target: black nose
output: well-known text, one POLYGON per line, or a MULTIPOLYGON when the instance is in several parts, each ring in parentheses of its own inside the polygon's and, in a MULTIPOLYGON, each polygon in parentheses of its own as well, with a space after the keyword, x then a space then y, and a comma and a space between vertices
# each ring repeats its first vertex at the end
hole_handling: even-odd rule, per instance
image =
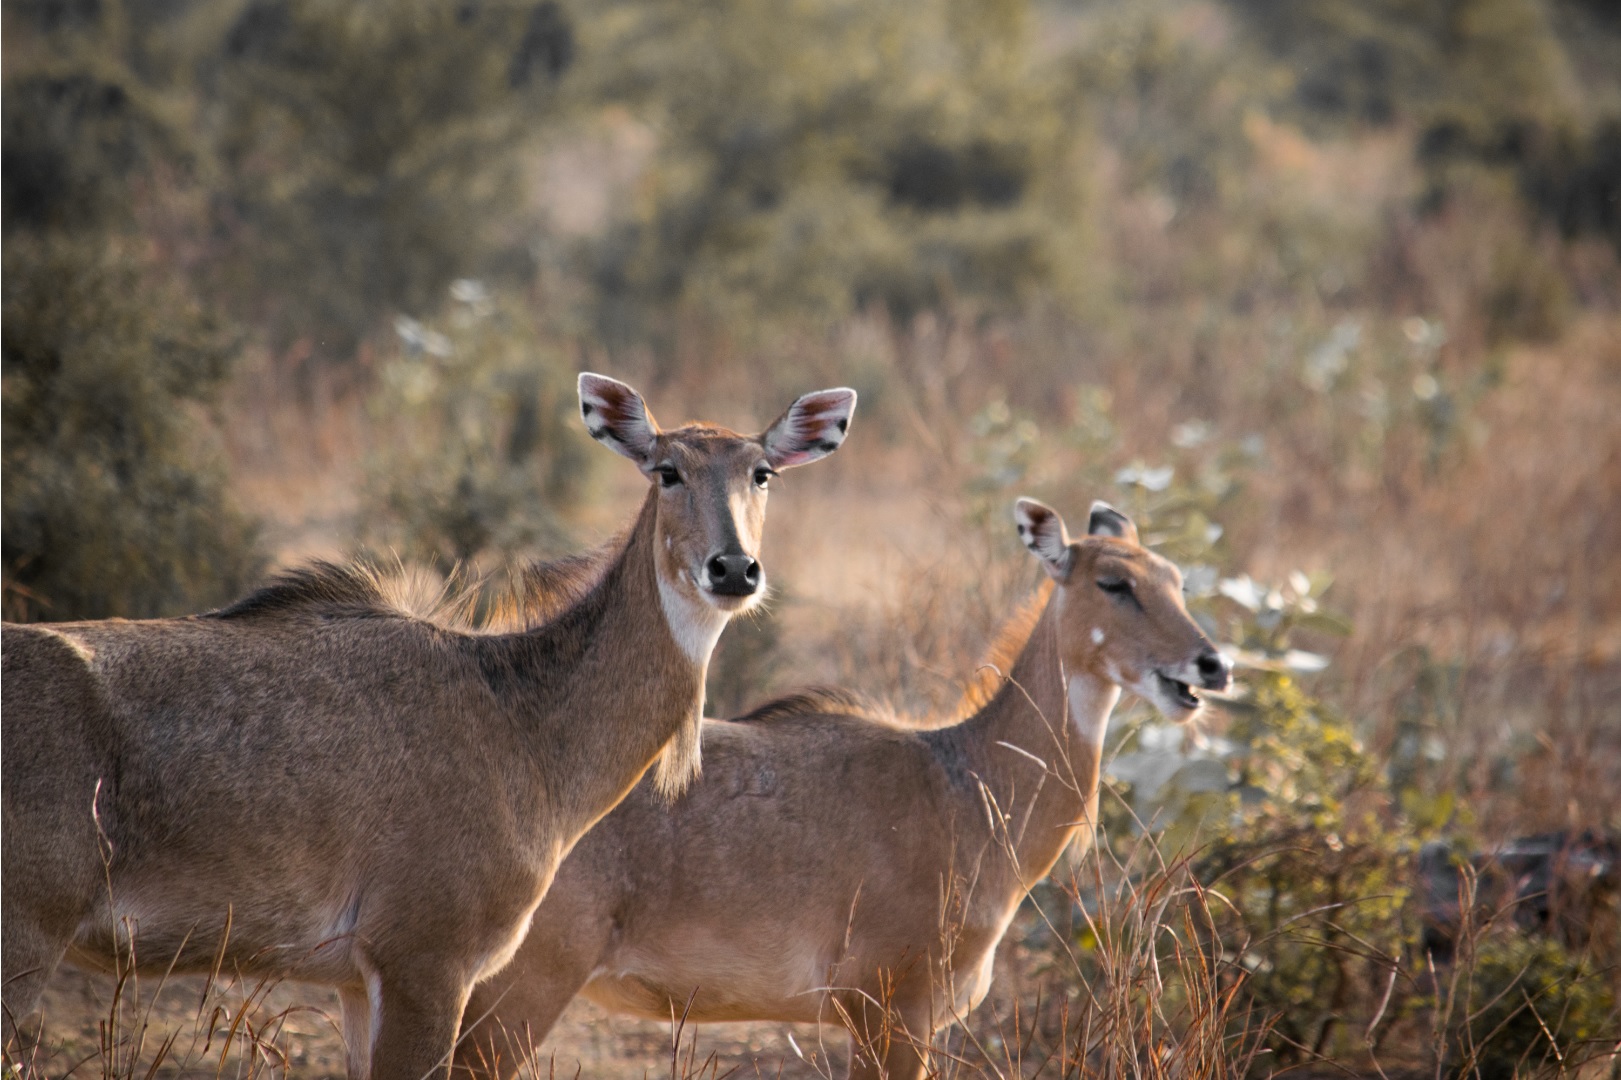
POLYGON ((744 596, 752 595, 759 587, 761 571, 758 562, 747 554, 718 554, 711 557, 706 564, 711 592, 721 595, 744 596))
POLYGON ((1202 680, 1203 688, 1219 690, 1225 689, 1228 683, 1230 671, 1230 662, 1218 652, 1212 649, 1201 654, 1195 662, 1202 680))

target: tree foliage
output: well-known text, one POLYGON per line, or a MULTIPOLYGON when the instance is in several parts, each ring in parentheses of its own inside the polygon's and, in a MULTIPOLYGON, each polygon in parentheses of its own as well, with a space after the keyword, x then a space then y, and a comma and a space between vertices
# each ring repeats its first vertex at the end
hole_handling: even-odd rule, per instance
POLYGON ((240 340, 223 319, 199 306, 183 280, 166 276, 140 230, 139 186, 162 169, 195 166, 191 135, 167 88, 139 74, 121 9, 44 5, 22 10, 22 26, 8 9, 8 31, 37 36, 19 63, 7 63, 5 91, 3 405, 5 611, 8 617, 62 619, 173 614, 221 603, 247 584, 259 567, 254 528, 232 505, 210 414, 238 350, 240 340))
POLYGON ((729 0, 692 9, 623 1, 588 28, 597 59, 591 93, 635 107, 660 136, 659 152, 640 201, 594 252, 594 276, 609 329, 635 328, 651 309, 686 304, 742 324, 759 316, 808 315, 823 319, 876 303, 901 315, 961 300, 1009 310, 1063 284, 1079 253, 1072 154, 1078 144, 1051 84, 1028 52, 1024 4, 826 2, 784 5, 753 0, 729 0))
POLYGON ((1504 116, 1549 115, 1569 105, 1561 99, 1564 56, 1550 18, 1551 6, 1534 0, 1375 0, 1363 4, 1329 0, 1230 0, 1231 6, 1276 55, 1288 61, 1295 101, 1301 108, 1325 118, 1375 124, 1449 117, 1487 125, 1504 116))
POLYGON ((340 360, 394 312, 428 310, 453 279, 526 259, 526 237, 503 228, 521 202, 519 157, 555 102, 557 82, 574 59, 573 25, 554 0, 449 4, 422 2, 358 5, 327 0, 251 0, 199 64, 219 98, 207 125, 224 188, 217 220, 229 241, 220 297, 262 323, 282 345, 301 338, 330 359, 340 360))
POLYGON ((211 318, 171 290, 153 284, 138 262, 106 236, 52 233, 41 236, 14 234, 6 240, 3 339, 3 538, 7 617, 15 618, 151 617, 222 604, 249 583, 259 568, 252 524, 232 508, 218 447, 209 437, 208 406, 216 399, 235 352, 235 342, 211 318))
POLYGON ((369 462, 364 521, 369 540, 413 562, 427 562, 446 572, 487 555, 511 560, 530 552, 562 553, 571 537, 564 516, 581 502, 600 457, 579 423, 572 357, 565 343, 513 297, 492 295, 479 281, 460 279, 438 317, 425 322, 401 315, 395 326, 401 345, 382 368, 373 405, 397 437, 378 448, 369 462))

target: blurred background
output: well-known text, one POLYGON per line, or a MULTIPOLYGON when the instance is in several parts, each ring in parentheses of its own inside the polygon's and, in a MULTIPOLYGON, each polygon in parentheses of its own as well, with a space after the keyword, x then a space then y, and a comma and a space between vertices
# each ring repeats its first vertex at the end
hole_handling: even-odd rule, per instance
MULTIPOLYGON (((949 710, 999 624, 1038 578, 1008 521, 1014 496, 1040 496, 1079 524, 1094 497, 1116 502, 1188 573, 1191 606, 1243 663, 1241 698, 1191 736, 1127 707, 1111 738, 1104 841, 1116 887, 1175 872, 1224 893, 1197 963, 1238 995, 1216 1025, 1265 1053, 1232 1071, 1325 1060, 1469 1069, 1615 1068, 1621 739, 1621 10, 1603 0, 534 0, 349 4, 332 0, 6 0, 4 11, 3 609, 10 620, 142 617, 199 611, 231 599, 279 564, 356 553, 490 573, 601 541, 632 513, 643 481, 577 424, 573 374, 588 368, 633 382, 665 425, 698 418, 758 431, 802 391, 847 384, 861 393, 852 439, 835 459, 776 483, 764 561, 777 587, 764 614, 728 631, 711 673, 710 708, 722 716, 805 680, 855 685, 926 719, 949 710), (1534 882, 1510 863, 1531 848, 1546 853, 1534 882)), ((1027 993, 1047 971, 1073 1003, 1095 988, 1111 944, 1086 927, 1112 888, 1078 868, 1013 948, 987 1016, 1023 1015, 1064 1060, 1093 1061, 1027 993)), ((1188 991, 1122 1045, 1185 1044, 1206 1020, 1188 991)))

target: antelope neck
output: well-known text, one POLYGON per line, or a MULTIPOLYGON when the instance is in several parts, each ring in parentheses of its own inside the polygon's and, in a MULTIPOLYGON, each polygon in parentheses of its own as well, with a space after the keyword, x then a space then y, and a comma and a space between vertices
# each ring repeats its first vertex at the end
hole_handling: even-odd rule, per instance
MULTIPOLYGON (((657 493, 651 489, 619 554, 593 589, 559 617, 531 630, 492 641, 504 672, 515 686, 506 697, 514 713, 529 715, 528 735, 545 743, 549 793, 558 810, 582 829, 591 819, 587 809, 613 805, 605 790, 621 794, 633 786, 680 727, 701 713, 708 655, 694 656, 677 641, 666 614, 654 560, 657 493), (585 814, 577 824, 569 815, 572 807, 585 814)), ((504 695, 500 679, 489 679, 489 662, 485 673, 499 697, 504 695)))
POLYGON ((1089 672, 1065 672, 1060 659, 1057 639, 1059 592, 1055 588, 1004 685, 985 706, 963 724, 968 759, 1004 814, 1018 864, 1018 875, 1026 887, 1045 876, 1078 827, 1090 828, 1096 817, 1097 790, 1104 730, 1120 692, 1118 686, 1089 672))

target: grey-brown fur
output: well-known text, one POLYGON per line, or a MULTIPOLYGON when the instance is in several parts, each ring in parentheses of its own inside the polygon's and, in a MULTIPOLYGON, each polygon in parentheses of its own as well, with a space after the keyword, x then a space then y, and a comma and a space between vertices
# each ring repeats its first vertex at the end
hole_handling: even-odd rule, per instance
POLYGON ((860 692, 838 687, 811 687, 778 697, 760 705, 731 721, 738 724, 757 723, 768 723, 781 719, 790 719, 813 713, 832 715, 862 716, 872 720, 887 716, 889 711, 882 703, 860 692))
MULTIPOLYGON (((7 1040, 64 954, 83 967, 110 967, 116 950, 148 970, 210 970, 221 955, 227 967, 338 985, 354 1076, 415 1079, 444 1070, 470 987, 507 961, 562 858, 581 834, 623 797, 679 732, 697 727, 708 649, 692 647, 692 617, 714 634, 743 602, 710 603, 677 572, 714 548, 713 529, 757 551, 764 494, 745 523, 700 521, 685 508, 698 495, 735 502, 764 454, 762 438, 704 430, 704 450, 683 450, 684 429, 662 434, 646 418, 661 453, 683 453, 692 487, 675 493, 652 486, 630 531, 584 590, 554 618, 516 633, 479 633, 404 613, 369 569, 323 565, 297 570, 237 603, 201 617, 4 627, 3 931, 7 1040), (689 618, 679 626, 670 614, 672 602, 689 618)), ((591 375, 593 393, 625 395, 627 410, 646 411, 630 388, 591 375)), ((673 765, 670 775, 688 776, 696 761, 673 765)))

